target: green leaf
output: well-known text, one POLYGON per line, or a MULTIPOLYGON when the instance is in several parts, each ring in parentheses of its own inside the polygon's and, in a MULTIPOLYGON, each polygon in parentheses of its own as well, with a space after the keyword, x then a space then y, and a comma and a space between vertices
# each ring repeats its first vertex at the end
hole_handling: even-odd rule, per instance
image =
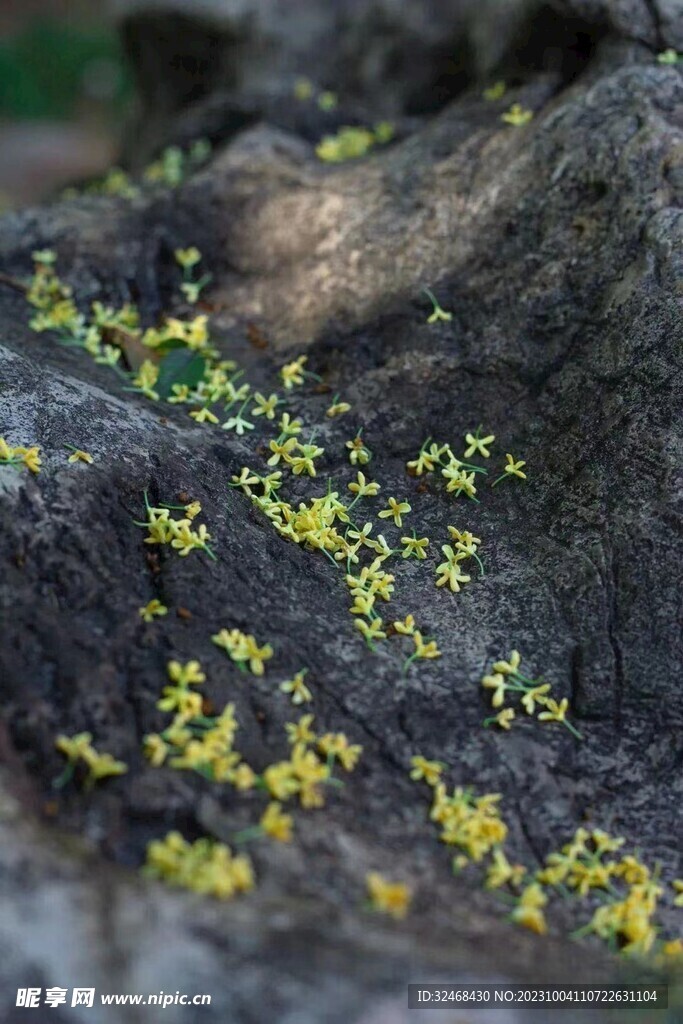
POLYGON ((193 389, 203 377, 206 369, 206 363, 204 358, 198 354, 183 347, 172 351, 161 361, 159 377, 154 387, 162 399, 171 396, 173 384, 184 384, 193 389))

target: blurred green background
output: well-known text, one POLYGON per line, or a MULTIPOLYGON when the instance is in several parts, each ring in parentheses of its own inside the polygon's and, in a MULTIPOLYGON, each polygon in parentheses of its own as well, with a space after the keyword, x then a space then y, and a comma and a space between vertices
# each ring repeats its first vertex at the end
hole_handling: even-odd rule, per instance
POLYGON ((47 198, 66 185, 101 173, 115 160, 123 121, 132 90, 116 30, 103 11, 101 2, 74 0, 0 0, 0 207, 9 208, 47 198))

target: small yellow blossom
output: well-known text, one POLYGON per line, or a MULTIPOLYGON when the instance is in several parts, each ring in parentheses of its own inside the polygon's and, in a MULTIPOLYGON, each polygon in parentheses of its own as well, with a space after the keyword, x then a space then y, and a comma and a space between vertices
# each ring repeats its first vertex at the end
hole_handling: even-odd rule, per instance
POLYGON ((410 512, 411 508, 410 504, 404 501, 399 502, 393 497, 389 497, 387 508, 378 513, 379 518, 393 518, 394 524, 398 527, 402 527, 402 516, 410 512))
POLYGON ((543 891, 538 883, 532 883, 524 889, 515 908, 512 912, 512 920, 538 934, 546 934, 547 926, 542 908, 547 904, 547 898, 543 891))
POLYGON ((500 99, 505 95, 507 88, 505 82, 501 80, 497 81, 491 86, 485 89, 482 94, 484 99, 490 102, 496 101, 500 99))
POLYGON ((317 743, 319 751, 330 761, 336 758, 348 773, 354 769, 362 752, 362 746, 355 744, 350 744, 347 736, 343 733, 327 733, 320 737, 317 743))
POLYGON ((471 458, 475 453, 480 455, 485 458, 490 458, 490 451, 488 447, 495 439, 495 435, 491 435, 481 438, 479 436, 479 429, 475 434, 468 432, 465 436, 465 441, 468 446, 464 454, 465 458, 471 458))
POLYGON ((160 617, 164 616, 168 613, 168 609, 159 599, 152 599, 147 604, 139 609, 139 614, 145 622, 152 622, 155 617, 160 617))
POLYGON ((199 251, 196 247, 189 247, 186 249, 176 249, 174 252, 175 259, 179 266, 185 270, 191 269, 194 266, 201 260, 201 255, 199 251))
POLYGON ((492 856, 492 862, 487 870, 485 886, 489 889, 499 888, 506 884, 519 885, 526 874, 526 868, 522 865, 511 865, 502 849, 494 849, 492 856))
POLYGON ((410 887, 404 883, 390 882, 377 872, 369 872, 366 881, 369 897, 374 910, 391 915, 396 919, 401 919, 405 917, 409 908, 412 898, 412 893, 410 887))
POLYGON ((553 698, 546 698, 544 702, 544 706, 549 709, 538 714, 539 721, 551 721, 564 722, 569 703, 567 698, 563 698, 559 704, 553 698))
POLYGON ((299 721, 296 723, 287 722, 285 726, 290 744, 294 745, 298 743, 311 743, 315 741, 316 736, 311 727, 315 717, 311 714, 307 714, 300 717, 299 721))
POLYGON ((307 78, 297 78, 294 84, 293 92, 296 99, 303 101, 310 99, 313 95, 314 89, 312 82, 307 78))
POLYGON ((375 618, 370 623, 363 619, 357 618, 354 622, 355 627, 360 631, 368 644, 371 645, 374 640, 386 639, 386 634, 383 630, 382 618, 375 618))
POLYGON ((346 448, 349 449, 349 460, 352 465, 367 465, 371 458, 371 452, 365 445, 362 438, 359 433, 355 438, 346 442, 346 448))
POLYGON ((93 456, 85 451, 75 448, 72 453, 68 458, 68 463, 74 463, 80 461, 89 464, 93 464, 94 460, 93 456))
POLYGON ((516 461, 512 455, 508 453, 506 456, 507 464, 505 465, 503 474, 494 481, 491 486, 495 486, 501 481, 510 477, 515 476, 526 481, 527 475, 521 470, 527 463, 521 460, 516 461))
POLYGON ((435 787, 440 780, 444 767, 443 763, 436 761, 430 761, 420 755, 411 758, 411 763, 412 769, 410 773, 410 778, 416 781, 423 780, 430 786, 435 787))
POLYGON ((365 496, 376 496, 380 490, 380 485, 375 482, 367 482, 363 472, 358 471, 357 476, 357 481, 348 484, 348 489, 359 498, 365 496))
POLYGON ((291 815, 282 812, 281 804, 275 801, 270 803, 261 818, 259 824, 265 834, 279 842, 287 843, 291 842, 293 821, 291 815))
POLYGON ((411 636, 415 633, 415 620, 413 614, 408 614, 404 621, 393 621, 393 627, 399 634, 411 636))
POLYGON ((507 731, 510 730, 512 721, 514 720, 516 716, 514 708, 504 708, 495 716, 495 720, 499 727, 507 731))
POLYGON ((674 900, 674 905, 683 907, 683 880, 675 879, 672 884, 674 890, 677 894, 674 900))
POLYGON ((304 678, 308 670, 304 669, 296 673, 292 680, 287 680, 280 684, 280 691, 291 696, 291 702, 295 705, 311 702, 313 698, 311 691, 304 682, 304 678))
POLYGON ((401 544, 405 547, 402 556, 405 560, 413 556, 420 560, 426 560, 426 549, 430 543, 427 537, 422 538, 410 537, 401 537, 401 544))
POLYGON ((304 366, 308 359, 307 355, 302 355, 295 360, 283 366, 280 371, 280 376, 283 382, 285 389, 290 390, 295 386, 303 384, 305 372, 304 366))
POLYGON ((523 126, 530 122, 533 117, 533 111, 525 109, 518 103, 514 103, 506 112, 501 115, 501 120, 508 124, 515 126, 523 126))
POLYGON ((499 661, 494 663, 493 668, 494 672, 506 675, 515 674, 517 671, 521 662, 521 655, 517 650, 513 650, 508 661, 499 661))
POLYGON ((281 433, 281 435, 290 436, 298 435, 302 429, 302 424, 300 420, 295 419, 291 419, 290 414, 285 412, 282 415, 278 425, 281 433))
POLYGON ((189 412, 190 417, 194 419, 198 423, 208 422, 212 424, 216 424, 220 421, 218 417, 206 407, 202 407, 201 409, 189 412))
POLYGON ((273 393, 267 398, 259 392, 255 392, 253 397, 255 404, 251 411, 253 417, 264 415, 269 421, 275 418, 277 406, 280 400, 277 394, 273 393))
POLYGON ((334 401, 329 407, 326 412, 326 416, 329 418, 334 418, 351 410, 351 405, 347 402, 340 402, 334 401))
POLYGON ((146 757, 154 767, 159 767, 163 765, 169 752, 169 748, 163 737, 157 734, 147 734, 143 740, 143 750, 146 757))

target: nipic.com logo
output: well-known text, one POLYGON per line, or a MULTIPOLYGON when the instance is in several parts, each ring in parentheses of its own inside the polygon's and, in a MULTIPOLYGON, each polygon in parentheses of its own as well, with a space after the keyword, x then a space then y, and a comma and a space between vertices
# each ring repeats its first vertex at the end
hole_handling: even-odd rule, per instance
MULTIPOLYGON (((173 993, 161 991, 153 994, 132 994, 100 993, 98 997, 98 1005, 153 1006, 164 1009, 173 1006, 210 1006, 212 997, 208 994, 199 994, 191 995, 177 991, 173 993)), ((53 1008, 67 1005, 69 989, 56 986, 43 989, 36 987, 17 988, 16 1006, 27 1009, 33 1009, 46 1006, 53 1008)), ((70 1007, 94 1007, 96 988, 74 987, 71 991, 70 1007)))
MULTIPOLYGON (((21 988, 17 989, 16 1006, 26 1008, 36 1008, 42 1005, 54 1008, 67 1003, 68 989, 59 987, 50 987, 45 990, 44 998, 41 1003, 42 988, 21 988)), ((71 1007, 81 1006, 94 1007, 95 988, 73 988, 71 996, 71 1007)))

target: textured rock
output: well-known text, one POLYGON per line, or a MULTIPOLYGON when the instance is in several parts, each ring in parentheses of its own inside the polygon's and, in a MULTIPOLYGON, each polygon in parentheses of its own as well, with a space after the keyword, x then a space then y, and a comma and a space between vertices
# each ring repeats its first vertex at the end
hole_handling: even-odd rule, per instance
MULTIPOLYGON (((533 866, 584 822, 622 834, 668 877, 681 876, 682 698, 680 686, 681 410, 683 77, 678 69, 657 66, 650 53, 609 44, 585 77, 561 92, 557 75, 538 75, 497 105, 468 92, 419 130, 368 159, 333 170, 319 165, 307 140, 265 125, 242 133, 179 191, 129 201, 92 198, 3 218, 0 270, 26 276, 33 248, 52 246, 80 302, 136 300, 149 324, 172 307, 172 249, 197 243, 216 277, 210 292, 215 340, 261 390, 273 388, 283 359, 306 350, 311 368, 354 406, 348 418, 325 419, 329 396, 306 386, 291 402, 326 450, 317 481, 287 480, 287 498, 304 498, 352 478, 343 443, 362 424, 383 493, 409 499, 413 524, 437 552, 451 523, 480 535, 487 574, 454 596, 434 587, 434 561, 399 563, 391 619, 413 611, 444 653, 404 675, 394 640, 370 654, 353 630, 343 578, 324 558, 282 541, 246 498, 225 486, 242 465, 263 465, 253 437, 243 440, 122 391, 114 374, 27 328, 28 310, 21 293, 0 289, 0 431, 12 444, 40 443, 46 466, 35 480, 0 469, 3 643, 0 652, 8 768, 3 851, 3 992, 24 984, 95 984, 104 991, 207 990, 216 1001, 206 1020, 402 1021, 406 981, 448 978, 600 979, 617 970, 592 943, 568 946, 561 936, 587 919, 559 901, 548 913, 555 935, 546 941, 509 927, 499 904, 466 875, 452 879, 447 851, 426 819, 425 793, 407 778, 409 757, 418 752, 447 762, 453 783, 502 793, 512 855, 533 866), (223 908, 141 882, 135 874, 148 840, 174 828, 224 839, 254 821, 264 802, 143 761, 140 738, 164 722, 154 706, 170 656, 201 659, 214 705, 234 700, 240 725, 238 747, 257 768, 285 755, 284 726, 292 711, 275 684, 307 664, 319 726, 343 731, 366 748, 359 768, 322 811, 296 814, 296 840, 289 848, 255 847, 258 893, 223 908), (428 434, 454 443, 479 422, 529 465, 529 483, 500 486, 475 506, 406 475, 405 466, 428 434), (583 744, 561 729, 524 721, 508 735, 484 729, 480 676, 493 659, 515 647, 571 701, 583 744), (150 561, 136 526, 145 487, 156 501, 186 492, 201 501, 219 561, 166 555, 150 561), (62 767, 53 736, 84 729, 132 770, 87 794, 49 786, 62 767), (416 908, 404 924, 391 927, 361 911, 364 873, 374 868, 416 880, 416 908), (220 626, 244 628, 274 645, 276 654, 263 681, 246 681, 209 641, 220 626), (501 125, 500 113, 513 100, 536 110, 532 124, 520 130, 501 125), (167 620, 142 625, 136 609, 155 596, 172 608, 167 620), (433 287, 453 322, 428 325, 424 286, 433 287), (67 465, 64 442, 92 451, 94 467, 67 465), (248 325, 256 322, 270 343, 265 350, 248 342, 248 325), (61 930, 75 937, 69 956, 56 943, 61 930), (38 900, 46 923, 39 940, 35 919, 38 900), (31 811, 57 819, 37 825, 31 811)), ((669 904, 659 917, 670 935, 681 925, 669 904)))

